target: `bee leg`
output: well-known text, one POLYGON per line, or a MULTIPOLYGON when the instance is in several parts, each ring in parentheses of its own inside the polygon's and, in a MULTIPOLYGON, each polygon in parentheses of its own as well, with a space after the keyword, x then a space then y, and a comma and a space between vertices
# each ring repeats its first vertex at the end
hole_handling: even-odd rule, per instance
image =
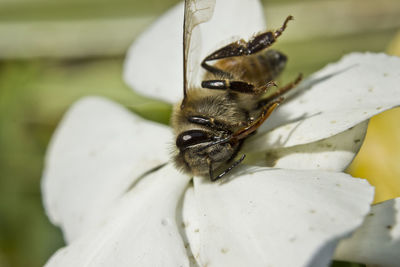
POLYGON ((227 123, 216 119, 199 115, 195 116, 191 116, 187 118, 189 122, 205 126, 215 130, 226 132, 226 133, 230 134, 231 132, 226 126, 227 123))
POLYGON ((231 140, 235 141, 236 140, 240 140, 245 138, 256 131, 264 122, 278 106, 283 100, 283 98, 278 99, 266 104, 262 109, 261 115, 255 120, 248 125, 240 129, 232 135, 231 140))
POLYGON ((267 84, 261 87, 256 87, 252 84, 244 81, 234 81, 226 79, 224 80, 210 80, 202 81, 201 85, 202 87, 203 88, 217 90, 227 90, 227 89, 231 90, 235 92, 247 94, 257 94, 264 93, 268 88, 272 86, 276 86, 275 82, 273 81, 268 82, 267 84))
POLYGON ((283 32, 286 28, 289 21, 293 19, 293 16, 288 16, 281 27, 277 30, 273 32, 272 31, 268 31, 257 35, 247 42, 242 39, 238 41, 229 44, 219 49, 208 56, 202 61, 201 66, 208 71, 212 73, 217 75, 221 75, 229 78, 233 78, 232 74, 224 71, 214 66, 207 64, 207 62, 219 59, 241 56, 245 56, 253 54, 265 49, 272 45, 276 40, 283 32))
POLYGON ((231 162, 238 154, 241 149, 242 145, 243 147, 244 140, 239 140, 238 146, 237 147, 234 152, 230 158, 227 162, 231 162))
POLYGON ((231 166, 226 169, 221 173, 215 177, 214 178, 212 167, 212 163, 210 159, 209 163, 209 175, 210 179, 212 182, 216 181, 220 179, 224 176, 230 171, 241 163, 244 159, 246 155, 244 154, 243 154, 240 159, 234 162, 231 166))
POLYGON ((272 94, 265 98, 261 99, 258 103, 258 108, 260 108, 264 106, 269 102, 281 96, 289 91, 298 85, 302 79, 302 74, 299 74, 295 81, 292 82, 280 88, 272 94))
POLYGON ((254 86, 253 84, 242 81, 234 81, 227 79, 223 80, 210 80, 202 81, 201 85, 203 89, 204 88, 218 90, 223 90, 230 89, 230 90, 242 93, 254 93, 254 86))

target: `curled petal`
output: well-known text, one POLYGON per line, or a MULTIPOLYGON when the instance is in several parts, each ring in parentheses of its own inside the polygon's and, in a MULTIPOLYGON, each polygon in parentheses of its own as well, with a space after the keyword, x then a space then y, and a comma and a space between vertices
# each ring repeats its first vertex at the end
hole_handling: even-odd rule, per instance
POLYGON ((400 105, 400 91, 397 86, 400 82, 400 58, 383 54, 362 53, 354 53, 346 56, 338 62, 327 66, 299 85, 298 91, 293 94, 271 117, 263 126, 262 132, 276 128, 272 136, 286 140, 285 146, 291 146, 304 144, 327 138, 342 132, 379 113, 400 105), (284 125, 284 127, 275 128, 284 125))
POLYGON ((52 222, 62 228, 67 242, 71 241, 91 227, 99 222, 104 213, 116 199, 120 197, 143 173, 168 161, 169 157, 166 147, 171 138, 170 130, 164 126, 142 120, 117 104, 99 97, 90 97, 79 101, 67 112, 52 139, 47 153, 42 187, 45 209, 52 222))
POLYGON ((287 147, 285 140, 280 140, 276 143, 271 142, 271 139, 276 140, 274 136, 275 130, 270 134, 256 136, 246 141, 244 151, 247 155, 247 162, 261 166, 289 169, 308 169, 332 171, 343 171, 348 166, 355 156, 362 144, 365 136, 368 123, 365 121, 343 132, 322 140, 305 144, 287 147))
POLYGON ((130 191, 125 194, 114 203, 113 207, 99 224, 77 239, 68 246, 56 252, 46 265, 48 267, 68 267, 72 266, 89 267, 106 267, 111 266, 126 267, 130 266, 151 267, 157 266, 170 267, 189 267, 189 262, 182 239, 179 233, 176 221, 176 208, 189 181, 188 177, 179 173, 173 166, 167 165, 160 170, 148 176, 130 191))
POLYGON ((348 174, 311 171, 297 171, 266 169, 259 169, 252 173, 235 178, 227 183, 215 184, 196 178, 193 192, 189 191, 184 198, 191 198, 190 206, 184 205, 183 213, 185 231, 190 243, 194 257, 198 260, 200 266, 328 266, 338 240, 347 236, 359 226, 368 212, 373 198, 373 188, 364 180, 351 178, 348 174), (196 208, 197 214, 191 210, 196 208), (192 222, 196 222, 192 228, 192 222))
POLYGON ((400 198, 397 198, 374 205, 360 228, 349 238, 341 241, 335 253, 335 258, 337 259, 374 265, 379 266, 394 267, 399 266, 400 260, 400 198))
MULTIPOLYGON (((183 4, 178 4, 162 16, 141 35, 133 44, 129 49, 124 68, 124 79, 133 89, 145 95, 167 101, 173 103, 178 102, 183 96, 183 47, 182 43, 183 31, 183 4)), ((255 33, 265 29, 264 17, 262 12, 262 8, 258 0, 249 0, 245 1, 237 0, 218 0, 216 4, 213 17, 210 21, 204 24, 200 25, 201 31, 201 44, 198 44, 198 52, 191 55, 197 58, 192 62, 200 62, 207 54, 212 52, 222 44, 226 44, 227 40, 232 41, 232 37, 237 36, 243 38, 248 38, 255 33)))

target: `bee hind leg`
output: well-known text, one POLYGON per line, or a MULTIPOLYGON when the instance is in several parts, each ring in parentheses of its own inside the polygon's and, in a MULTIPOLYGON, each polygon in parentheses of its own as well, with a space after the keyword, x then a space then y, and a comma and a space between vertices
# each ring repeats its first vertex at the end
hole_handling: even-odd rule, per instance
POLYGON ((261 33, 257 35, 247 42, 242 39, 238 41, 229 44, 217 50, 209 55, 201 61, 201 66, 208 71, 216 75, 220 75, 224 77, 233 78, 233 75, 214 66, 208 64, 209 61, 232 57, 245 56, 253 54, 270 47, 283 32, 286 28, 289 21, 293 19, 293 16, 288 16, 285 20, 283 24, 278 30, 274 31, 269 31, 261 33))

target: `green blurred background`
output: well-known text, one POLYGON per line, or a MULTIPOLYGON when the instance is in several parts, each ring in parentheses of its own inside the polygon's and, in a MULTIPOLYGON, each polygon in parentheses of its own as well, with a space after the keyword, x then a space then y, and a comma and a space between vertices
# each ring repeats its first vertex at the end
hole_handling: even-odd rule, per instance
MULTIPOLYGON (((53 132, 64 112, 75 100, 86 95, 101 95, 117 101, 147 118, 167 123, 170 110, 168 105, 142 97, 132 92, 121 80, 124 54, 135 37, 161 13, 178 1, 172 0, 157 1, 121 0, 110 1, 100 0, 0 0, 0 267, 41 266, 63 243, 61 232, 49 223, 41 203, 40 181, 46 147, 53 132)), ((269 27, 278 27, 287 15, 292 14, 296 18, 275 47, 289 55, 289 64, 282 81, 290 81, 300 72, 307 75, 317 70, 329 62, 338 60, 343 54, 353 51, 388 51, 400 54, 400 40, 396 41, 396 34, 400 27, 400 0, 350 0, 322 1, 264 0, 269 27)), ((349 170, 353 175, 370 178, 371 182, 378 186, 376 200, 380 201, 400 195, 400 170, 398 166, 400 146, 400 111, 397 109, 373 119, 362 151, 349 170)))

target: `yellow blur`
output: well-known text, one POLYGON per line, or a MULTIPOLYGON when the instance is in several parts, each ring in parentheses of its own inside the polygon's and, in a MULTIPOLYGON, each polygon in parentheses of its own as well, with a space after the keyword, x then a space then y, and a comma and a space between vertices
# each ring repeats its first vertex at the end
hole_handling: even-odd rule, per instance
MULTIPOLYGON (((396 108, 382 113, 372 118, 369 125, 365 141, 359 153, 347 171, 353 176, 366 178, 370 183, 376 187, 375 203, 398 197, 400 197, 400 108, 396 108)), ((388 49, 389 54, 400 56, 400 31, 391 43, 388 49)))

